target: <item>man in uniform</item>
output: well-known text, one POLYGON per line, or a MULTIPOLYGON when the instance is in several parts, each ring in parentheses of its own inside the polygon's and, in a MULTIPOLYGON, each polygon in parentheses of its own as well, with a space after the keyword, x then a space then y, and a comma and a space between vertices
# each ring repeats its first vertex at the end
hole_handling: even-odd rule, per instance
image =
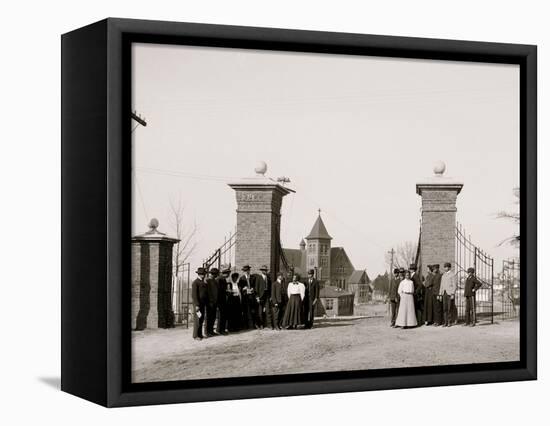
POLYGON ((208 295, 208 304, 206 310, 206 337, 212 337, 216 335, 214 331, 214 327, 216 319, 217 313, 217 308, 219 292, 218 287, 218 282, 219 268, 212 268, 208 273, 208 277, 206 281, 207 285, 208 295))
POLYGON ((273 314, 270 300, 271 298, 271 279, 268 274, 268 267, 264 264, 260 269, 260 273, 256 277, 256 300, 258 304, 258 310, 257 323, 261 330, 262 328, 270 326, 274 331, 275 327, 273 319, 273 314))
POLYGON ((439 326, 443 323, 442 314, 442 297, 439 295, 442 275, 439 269, 441 265, 437 264, 432 264, 433 273, 433 277, 432 281, 433 283, 432 287, 433 297, 433 320, 434 326, 439 326))
POLYGON ((476 322, 476 314, 475 299, 475 295, 477 291, 482 285, 475 275, 475 269, 471 267, 467 270, 468 275, 466 279, 464 291, 465 301, 465 308, 466 312, 465 319, 465 326, 475 326, 476 322))
POLYGON ((444 265, 445 272, 441 279, 441 285, 439 293, 442 297, 443 307, 443 326, 449 327, 452 325, 451 310, 451 301, 454 300, 457 287, 457 278, 455 274, 451 271, 452 265, 447 261, 444 265))
POLYGON ((242 268, 243 274, 239 279, 238 283, 241 293, 241 298, 243 313, 243 318, 244 326, 251 330, 255 327, 257 309, 255 285, 255 277, 250 273, 251 267, 245 264, 242 268))
POLYGON ((390 310, 391 321, 390 323, 391 327, 395 327, 395 323, 397 316, 399 304, 399 300, 398 289, 400 281, 401 281, 400 276, 400 271, 398 267, 393 270, 393 277, 390 278, 390 282, 388 298, 389 302, 390 310))
POLYGON ((194 309, 193 314, 193 338, 196 340, 202 340, 203 336, 202 329, 208 304, 208 293, 207 284, 205 280, 206 272, 205 268, 199 267, 196 272, 197 277, 192 284, 192 301, 194 309))
POLYGON ((221 277, 217 278, 218 290, 218 297, 217 301, 218 313, 217 334, 227 335, 226 331, 228 327, 228 307, 227 303, 228 297, 228 292, 229 276, 231 272, 230 268, 225 267, 222 271, 221 277))
POLYGON ((305 324, 304 328, 309 329, 313 328, 314 318, 316 305, 318 301, 319 297, 320 288, 319 281, 314 278, 314 270, 310 269, 308 272, 308 277, 305 284, 305 296, 303 302, 304 316, 305 320, 305 324))
POLYGON ((280 271, 277 275, 277 280, 273 283, 271 291, 271 302, 273 309, 273 321, 275 326, 277 330, 282 330, 282 323, 285 306, 285 300, 283 296, 283 292, 287 292, 284 289, 284 280, 283 275, 280 271))
POLYGON ((411 279, 414 285, 414 299, 415 309, 418 327, 423 324, 423 306, 424 292, 424 288, 421 275, 417 271, 417 266, 414 264, 410 264, 409 270, 411 274, 411 279))
POLYGON ((425 325, 432 325, 434 321, 433 314, 433 280, 434 276, 432 272, 433 270, 432 265, 428 265, 428 272, 425 279, 424 284, 424 307, 423 312, 424 316, 423 318, 425 325))

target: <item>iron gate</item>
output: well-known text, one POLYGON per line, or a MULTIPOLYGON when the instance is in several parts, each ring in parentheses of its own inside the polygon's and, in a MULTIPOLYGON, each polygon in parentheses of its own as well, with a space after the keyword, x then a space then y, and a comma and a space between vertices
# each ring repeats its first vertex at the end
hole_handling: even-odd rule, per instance
POLYGON ((173 297, 172 297, 175 320, 175 325, 183 325, 187 328, 189 328, 190 318, 192 311, 190 307, 192 303, 190 291, 191 282, 190 281, 190 263, 185 263, 177 274, 173 274, 172 281, 172 285, 173 297))
POLYGON ((464 289, 467 276, 467 269, 471 267, 475 269, 475 275, 482 284, 481 288, 476 292, 475 299, 476 317, 478 321, 494 322, 494 317, 501 313, 494 310, 495 305, 494 290, 494 259, 484 251, 475 245, 461 224, 457 223, 456 230, 455 270, 457 275, 458 289, 455 296, 456 318, 459 321, 463 321, 465 317, 465 304, 464 289))

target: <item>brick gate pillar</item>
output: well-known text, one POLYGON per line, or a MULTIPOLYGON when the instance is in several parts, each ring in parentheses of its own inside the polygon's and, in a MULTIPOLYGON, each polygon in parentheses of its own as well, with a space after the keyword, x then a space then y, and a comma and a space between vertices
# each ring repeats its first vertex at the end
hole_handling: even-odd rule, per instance
POLYGON ((172 255, 173 245, 179 241, 158 231, 158 219, 152 219, 149 224, 150 230, 143 234, 132 238, 132 305, 131 309, 132 329, 142 330, 146 328, 168 328, 174 326, 174 314, 172 308, 172 255))
POLYGON ((286 195, 294 191, 263 175, 267 170, 267 165, 261 161, 255 169, 256 176, 239 180, 228 184, 236 192, 237 210, 237 222, 235 252, 235 265, 238 271, 247 263, 256 271, 264 264, 269 267, 272 278, 274 278, 279 269, 280 257, 280 228, 282 199, 286 195))
POLYGON ((456 205, 457 197, 464 184, 455 179, 444 176, 446 167, 443 162, 439 162, 433 167, 434 175, 417 183, 416 192, 422 199, 420 254, 422 266, 422 274, 427 275, 427 264, 440 264, 442 271, 443 263, 450 262, 454 265, 455 260, 456 236, 456 205))

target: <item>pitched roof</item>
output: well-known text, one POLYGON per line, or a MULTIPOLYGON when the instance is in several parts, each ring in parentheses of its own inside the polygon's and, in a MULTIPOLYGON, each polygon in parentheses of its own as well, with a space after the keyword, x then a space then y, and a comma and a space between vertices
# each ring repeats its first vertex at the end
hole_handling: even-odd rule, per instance
POLYGON ((328 233, 324 224, 321 218, 320 213, 316 221, 313 226, 309 234, 306 238, 307 240, 312 239, 332 239, 332 238, 328 233))
POLYGON ((367 284, 368 282, 368 277, 366 276, 366 272, 363 270, 354 270, 347 281, 351 284, 367 284))
POLYGON ((350 292, 334 286, 324 286, 324 287, 320 289, 320 292, 319 297, 322 298, 334 298, 353 295, 354 294, 350 292))
POLYGON ((305 267, 305 258, 302 257, 303 251, 299 249, 295 249, 283 248, 283 251, 289 265, 290 266, 294 266, 296 272, 302 274, 305 267))

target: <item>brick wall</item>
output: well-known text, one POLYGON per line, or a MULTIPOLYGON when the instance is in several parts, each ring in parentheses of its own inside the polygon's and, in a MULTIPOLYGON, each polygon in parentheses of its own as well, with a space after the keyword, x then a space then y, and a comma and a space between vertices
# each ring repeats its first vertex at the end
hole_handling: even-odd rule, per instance
POLYGON ((172 275, 172 251, 173 243, 158 241, 142 241, 132 242, 132 305, 131 309, 132 321, 132 329, 159 328, 165 328, 173 326, 172 297, 171 285, 172 275))
POLYGON ((427 275, 427 265, 436 263, 440 264, 442 269, 445 262, 449 262, 453 263, 455 260, 455 252, 456 238, 455 234, 456 218, 456 211, 457 189, 426 189, 421 192, 422 200, 422 224, 421 247, 421 256, 423 269, 422 273, 427 275))

